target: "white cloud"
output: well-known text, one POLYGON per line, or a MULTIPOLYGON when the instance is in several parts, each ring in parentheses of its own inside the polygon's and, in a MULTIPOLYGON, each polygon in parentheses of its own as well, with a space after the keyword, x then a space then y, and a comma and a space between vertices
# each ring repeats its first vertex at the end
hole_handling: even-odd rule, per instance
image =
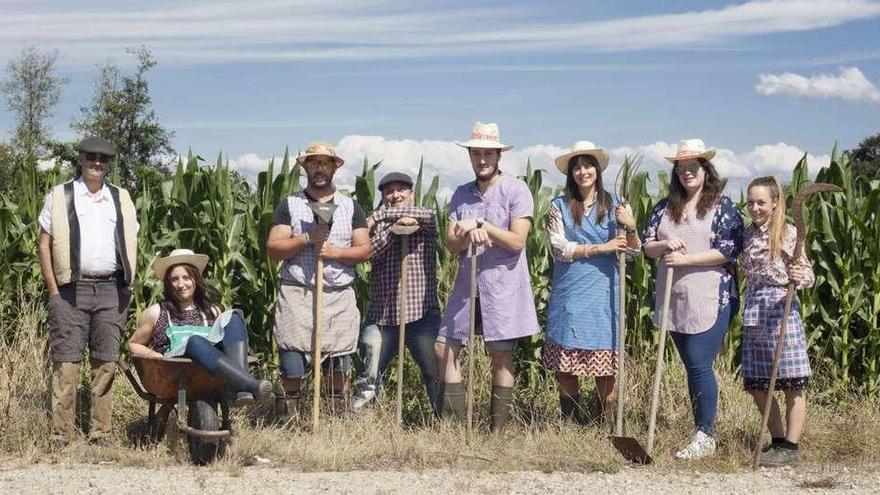
POLYGON ((856 67, 840 68, 839 75, 827 74, 818 74, 807 77, 795 73, 771 74, 760 74, 758 83, 755 87, 756 91, 764 96, 787 95, 806 98, 823 99, 841 99, 852 102, 880 104, 880 89, 867 79, 863 73, 856 67))
MULTIPOLYGON (((270 159, 262 157, 255 153, 245 153, 234 159, 230 159, 229 162, 231 168, 237 170, 243 174, 250 177, 256 177, 261 172, 266 170, 270 159)), ((276 168, 280 168, 280 161, 276 161, 276 168)))
POLYGON ((547 19, 538 7, 474 8, 435 8, 428 4, 415 6, 406 2, 284 2, 276 1, 232 2, 154 2, 148 7, 111 4, 87 9, 64 3, 54 7, 24 7, 11 10, 0 19, 0 63, 16 55, 22 46, 28 43, 44 49, 64 47, 64 63, 90 63, 121 54, 124 47, 147 44, 163 62, 207 63, 229 61, 272 61, 392 59, 483 55, 505 53, 561 51, 623 51, 648 49, 710 47, 726 40, 760 35, 821 29, 880 15, 880 3, 870 0, 769 0, 748 2, 717 9, 579 22, 568 19, 547 19), (100 29, 70 27, 100 25, 100 29))
MULTIPOLYGON (((351 135, 343 138, 336 146, 337 153, 346 160, 346 164, 337 174, 335 181, 341 188, 353 189, 355 175, 360 174, 364 157, 371 165, 381 160, 382 164, 377 171, 377 178, 391 171, 401 171, 416 177, 420 161, 424 158, 424 179, 426 187, 436 174, 439 178, 440 197, 449 197, 456 186, 474 179, 466 151, 452 142, 432 140, 386 139, 380 136, 367 136, 351 135)), ((787 181, 794 167, 805 154, 800 148, 784 143, 757 145, 744 153, 719 147, 713 162, 721 176, 728 179, 727 193, 737 198, 740 190, 745 188, 752 178, 761 175, 774 174, 787 181)), ((563 186, 564 178, 553 165, 553 159, 564 152, 567 147, 553 144, 539 144, 514 149, 503 154, 500 167, 506 174, 523 175, 530 160, 533 168, 545 170, 545 184, 552 186, 563 186)), ((643 158, 641 170, 648 172, 653 179, 660 170, 671 171, 671 166, 663 157, 674 155, 676 146, 673 142, 658 141, 653 143, 632 147, 625 146, 608 149, 611 156, 609 168, 604 172, 606 189, 613 190, 616 175, 626 155, 640 154, 643 158)), ((229 161, 231 166, 252 177, 266 168, 269 158, 247 153, 229 161)), ((811 177, 831 160, 829 155, 817 155, 807 153, 811 177)))

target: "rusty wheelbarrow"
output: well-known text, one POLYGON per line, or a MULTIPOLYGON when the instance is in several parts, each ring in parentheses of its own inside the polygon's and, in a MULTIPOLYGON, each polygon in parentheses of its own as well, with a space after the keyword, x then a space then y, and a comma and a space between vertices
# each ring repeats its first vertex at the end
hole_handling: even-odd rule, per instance
MULTIPOLYGON (((193 464, 205 465, 222 455, 231 436, 230 403, 226 395, 224 383, 218 378, 210 374, 199 365, 186 358, 132 357, 137 376, 125 360, 121 358, 118 365, 130 382, 136 393, 148 403, 147 429, 149 437, 157 442, 168 434, 170 442, 177 443, 177 434, 182 433, 186 436, 189 455, 193 464)), ((257 363, 257 358, 248 357, 249 364, 257 363)))

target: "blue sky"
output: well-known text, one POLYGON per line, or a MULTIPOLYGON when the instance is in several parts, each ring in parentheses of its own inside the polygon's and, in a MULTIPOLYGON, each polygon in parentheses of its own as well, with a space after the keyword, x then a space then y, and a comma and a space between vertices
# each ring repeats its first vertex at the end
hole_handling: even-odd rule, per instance
MULTIPOLYGON (((574 140, 590 140, 613 151, 612 170, 625 153, 640 152, 648 169, 664 168, 662 158, 680 138, 698 137, 720 150, 716 165, 736 185, 761 172, 786 173, 805 151, 815 168, 825 162, 835 140, 847 149, 880 129, 880 0, 853 0, 550 2, 416 2, 412 1, 194 2, 64 2, 0 0, 0 63, 4 64, 28 45, 60 52, 60 71, 71 78, 52 124, 56 137, 74 138, 68 124, 92 95, 98 65, 108 60, 127 65, 126 47, 146 45, 160 63, 149 76, 158 118, 175 133, 174 146, 180 153, 191 149, 213 159, 221 150, 246 174, 262 168, 269 157, 304 147, 310 139, 323 139, 336 144, 347 161, 384 159, 390 168, 414 171, 421 155, 446 190, 469 177, 466 154, 450 142, 467 137, 474 120, 498 122, 504 141, 517 147, 502 160, 502 168, 518 173, 529 158, 544 168, 574 140)), ((0 110, 0 137, 9 135, 13 116, 0 110)), ((339 180, 351 180, 350 169, 339 180)))

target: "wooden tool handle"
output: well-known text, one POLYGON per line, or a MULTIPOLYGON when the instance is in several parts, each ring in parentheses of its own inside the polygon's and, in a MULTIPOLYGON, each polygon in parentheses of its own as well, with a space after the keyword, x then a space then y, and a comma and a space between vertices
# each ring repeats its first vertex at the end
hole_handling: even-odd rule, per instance
POLYGON ((659 397, 664 361, 665 346, 667 338, 667 328, 674 270, 671 266, 666 268, 665 285, 661 314, 660 332, 658 337, 657 352, 652 393, 651 409, 649 419, 647 442, 646 452, 650 455, 653 449, 657 415, 659 404, 659 397))
POLYGON ((406 324, 405 320, 408 289, 408 272, 407 267, 409 247, 409 239, 407 234, 401 236, 401 266, 400 285, 398 297, 399 301, 398 310, 398 322, 399 326, 398 345, 397 395, 396 413, 398 423, 402 423, 402 407, 403 401, 402 396, 403 390, 404 368, 405 336, 405 330, 406 324))
POLYGON ((320 417, 321 364, 322 357, 321 354, 321 333, 323 322, 323 259, 318 256, 316 266, 316 285, 313 320, 314 324, 313 343, 313 393, 312 416, 312 430, 318 432, 320 417))

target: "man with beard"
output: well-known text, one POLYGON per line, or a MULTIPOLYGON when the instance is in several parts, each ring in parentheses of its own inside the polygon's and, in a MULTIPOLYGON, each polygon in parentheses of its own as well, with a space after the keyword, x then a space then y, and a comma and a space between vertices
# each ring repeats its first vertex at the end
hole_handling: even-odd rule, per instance
POLYGON ((136 263, 138 223, 134 205, 127 191, 105 181, 116 150, 111 142, 97 137, 88 137, 79 142, 79 169, 74 180, 54 187, 46 197, 40 216, 39 260, 49 296, 49 344, 52 363, 52 432, 54 441, 65 444, 75 438, 76 393, 81 362, 88 346, 91 366, 91 403, 89 441, 103 442, 111 435, 112 393, 122 329, 125 325, 136 263))
POLYGON ((328 377, 332 397, 338 402, 344 401, 351 355, 356 349, 360 320, 354 293, 355 265, 369 259, 370 245, 365 216, 359 205, 348 196, 337 193, 333 180, 334 174, 344 163, 329 143, 313 141, 295 160, 305 171, 308 183, 305 189, 281 201, 275 210, 267 242, 267 252, 272 259, 283 261, 280 291, 275 313, 274 335, 279 349, 284 397, 276 398, 276 414, 282 417, 294 414, 301 395, 301 379, 315 363, 311 363, 316 262, 319 255, 324 261, 324 295, 322 311, 324 316, 321 341, 322 356, 326 356, 324 376, 328 377), (328 225, 319 222, 309 203, 332 203, 337 206, 328 225))
POLYGON ((372 249, 370 278, 371 298, 365 326, 361 333, 359 346, 364 366, 356 381, 357 393, 352 404, 357 411, 375 399, 383 375, 399 348, 399 323, 398 316, 400 292, 402 245, 400 237, 392 232, 394 225, 418 226, 418 230, 409 235, 407 263, 407 294, 403 318, 405 322, 405 344, 419 367, 432 409, 436 407, 436 363, 434 345, 440 321, 440 314, 437 302, 436 255, 436 240, 437 234, 434 209, 413 206, 413 180, 405 173, 393 172, 383 177, 378 186, 383 203, 368 219, 372 249))
POLYGON ((517 339, 536 334, 539 330, 524 247, 530 229, 533 212, 533 198, 526 184, 520 180, 502 173, 497 166, 502 152, 513 147, 501 144, 497 124, 476 122, 470 140, 457 145, 467 148, 476 180, 459 186, 453 194, 449 207, 449 223, 446 234, 447 249, 459 256, 459 269, 440 328, 435 348, 441 384, 438 402, 441 417, 448 414, 460 420, 465 414, 465 392, 457 360, 462 347, 467 342, 470 322, 470 282, 471 262, 477 261, 476 334, 482 336, 491 361, 492 386, 491 401, 491 429, 494 434, 500 432, 509 418, 514 382, 513 350, 517 339), (468 256, 473 244, 476 248, 477 258, 468 256))

